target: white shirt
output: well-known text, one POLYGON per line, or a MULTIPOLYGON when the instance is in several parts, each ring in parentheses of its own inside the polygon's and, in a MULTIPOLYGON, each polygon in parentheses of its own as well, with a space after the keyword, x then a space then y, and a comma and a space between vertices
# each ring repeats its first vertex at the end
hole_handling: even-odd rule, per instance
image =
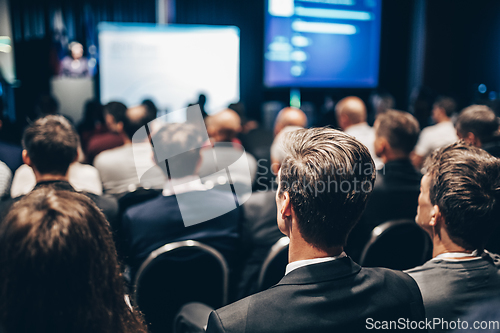
POLYGON ((151 146, 148 142, 142 143, 126 144, 122 146, 104 151, 97 155, 94 161, 94 166, 99 170, 105 193, 118 194, 135 191, 138 187, 162 189, 166 179, 160 167, 155 164, 152 153, 151 146), (139 180, 138 170, 148 170, 139 180))
POLYGON ((376 156, 374 144, 375 140, 375 133, 374 129, 365 122, 357 124, 348 127, 345 131, 345 133, 352 136, 368 148, 373 160, 375 164, 376 169, 379 170, 383 167, 383 162, 376 156))
POLYGON ((12 175, 12 174, 8 166, 4 163, 0 161, 0 198, 7 194, 8 194, 9 187, 11 183, 12 175))
MULTIPOLYGON (((68 173, 69 183, 73 186, 76 191, 82 191, 92 193, 98 195, 102 195, 103 191, 101 181, 98 170, 92 166, 79 163, 80 162, 74 162, 69 166, 68 173)), ((12 182, 11 191, 11 197, 13 198, 27 194, 32 191, 36 184, 36 180, 34 172, 30 166, 23 164, 16 171, 12 182)))
POLYGON ((427 127, 422 130, 420 134, 419 139, 416 145, 414 150, 417 155, 424 157, 428 155, 437 149, 448 145, 458 140, 455 127, 451 121, 445 121, 432 126, 427 127))
POLYGON ((333 257, 316 258, 296 261, 290 263, 286 266, 286 270, 285 275, 289 274, 292 271, 301 267, 302 267, 314 264, 332 261, 338 259, 343 258, 347 256, 345 252, 342 252, 340 255, 333 257))
POLYGON ((180 178, 171 179, 165 183, 162 194, 164 196, 168 196, 172 195, 185 193, 193 191, 207 191, 206 187, 202 184, 201 180, 198 176, 192 175, 193 176, 188 176, 180 178), (173 187, 175 187, 175 192, 173 188, 173 187))

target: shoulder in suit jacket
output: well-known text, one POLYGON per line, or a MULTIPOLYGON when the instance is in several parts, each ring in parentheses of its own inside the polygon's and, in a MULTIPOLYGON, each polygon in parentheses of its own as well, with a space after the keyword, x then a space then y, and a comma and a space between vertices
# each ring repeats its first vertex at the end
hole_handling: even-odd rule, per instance
POLYGON ((400 320, 425 321, 425 313, 421 295, 417 285, 413 279, 404 273, 381 268, 362 268, 347 257, 332 261, 300 267, 287 274, 279 283, 269 289, 212 312, 208 321, 207 333, 224 332, 228 333, 243 332, 250 333, 271 332, 275 333, 286 332, 311 332, 318 333, 370 331, 370 321, 396 321, 400 320))

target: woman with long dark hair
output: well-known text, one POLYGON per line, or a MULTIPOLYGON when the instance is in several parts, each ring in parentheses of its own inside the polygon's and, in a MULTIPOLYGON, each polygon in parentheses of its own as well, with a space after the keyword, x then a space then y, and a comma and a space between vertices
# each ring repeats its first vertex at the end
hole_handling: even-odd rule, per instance
POLYGON ((120 271, 115 248, 109 228, 104 216, 90 199, 81 194, 44 188, 32 192, 14 205, 0 227, 0 324, 7 333, 145 333, 147 330, 140 315, 129 307, 125 300, 124 284, 120 271))

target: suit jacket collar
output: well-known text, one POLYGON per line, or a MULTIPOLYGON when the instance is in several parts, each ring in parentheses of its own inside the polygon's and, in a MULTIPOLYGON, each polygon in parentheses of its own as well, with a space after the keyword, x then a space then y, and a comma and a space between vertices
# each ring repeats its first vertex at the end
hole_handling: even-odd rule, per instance
POLYGON ((310 284, 340 279, 348 276, 358 274, 362 267, 357 264, 349 257, 345 257, 331 261, 304 266, 296 269, 292 271, 281 279, 281 281, 276 285, 287 285, 306 284, 310 284))

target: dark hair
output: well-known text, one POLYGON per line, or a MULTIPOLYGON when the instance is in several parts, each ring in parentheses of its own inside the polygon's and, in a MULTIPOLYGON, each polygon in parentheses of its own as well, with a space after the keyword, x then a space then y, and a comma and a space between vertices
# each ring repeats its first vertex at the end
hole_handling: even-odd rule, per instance
POLYGON ((415 117, 408 113, 394 110, 389 110, 384 113, 380 114, 377 118, 378 127, 376 129, 377 136, 386 138, 389 144, 393 149, 409 154, 412 152, 418 140, 420 131, 419 124, 415 117))
POLYGON ((433 205, 437 205, 445 220, 447 230, 453 242, 469 250, 482 249, 494 227, 498 224, 500 217, 500 160, 493 157, 483 150, 460 141, 433 152, 426 162, 427 171, 431 177, 430 192, 430 200, 433 205))
POLYGON ((498 133, 500 124, 498 119, 494 112, 490 108, 485 105, 472 105, 462 110, 457 120, 456 127, 457 130, 462 136, 466 136, 469 132, 474 134, 483 144, 493 139, 498 133))
POLYGON ((434 103, 434 107, 438 107, 444 109, 447 117, 451 117, 456 110, 456 103, 454 99, 450 97, 444 96, 439 96, 434 103))
POLYGON ((126 303, 123 281, 120 271, 115 248, 108 224, 104 216, 91 200, 84 195, 68 191, 59 191, 46 187, 32 192, 14 205, 0 227, 0 321, 7 332, 28 333, 34 332, 49 333, 89 333, 145 333, 146 330, 139 315, 131 310, 126 303))
POLYGON ((155 157, 158 165, 162 168, 168 177, 174 177, 178 178, 195 174, 197 164, 200 159, 200 148, 203 143, 203 137, 200 131, 194 125, 183 123, 173 123, 162 126, 152 137, 152 142, 154 146, 155 157), (168 167, 170 172, 170 176, 164 167, 165 160, 161 159, 161 155, 173 153, 171 152, 177 152, 182 153, 168 159, 168 167), (175 170, 173 176, 171 170, 175 170))
POLYGON ((375 179, 375 169, 373 161, 367 148, 354 138, 340 131, 329 128, 317 128, 298 130, 287 133, 283 141, 286 155, 280 170, 279 196, 288 191, 293 209, 297 217, 300 232, 305 240, 312 245, 322 249, 345 245, 348 234, 357 222, 364 210, 375 179))
POLYGON ((110 114, 114 119, 116 123, 123 122, 125 121, 127 108, 123 103, 119 102, 110 102, 104 106, 104 110, 105 114, 110 114))
POLYGON ((148 116, 147 114, 148 120, 147 118, 147 123, 156 119, 158 111, 158 109, 154 102, 150 99, 145 99, 141 104, 145 106, 147 110, 148 116))
POLYGON ((23 146, 37 171, 43 174, 65 175, 71 163, 77 158, 79 141, 78 135, 73 127, 65 117, 51 115, 37 120, 24 131, 22 142, 23 146))
POLYGON ((123 130, 129 139, 134 138, 134 140, 143 141, 147 136, 145 131, 138 132, 136 137, 134 137, 137 131, 154 119, 151 115, 150 111, 146 105, 140 105, 133 108, 128 109, 125 114, 125 117, 123 121, 123 130), (133 116, 135 117, 131 117, 130 110, 133 109, 137 109, 140 108, 142 112, 139 117, 133 116))

